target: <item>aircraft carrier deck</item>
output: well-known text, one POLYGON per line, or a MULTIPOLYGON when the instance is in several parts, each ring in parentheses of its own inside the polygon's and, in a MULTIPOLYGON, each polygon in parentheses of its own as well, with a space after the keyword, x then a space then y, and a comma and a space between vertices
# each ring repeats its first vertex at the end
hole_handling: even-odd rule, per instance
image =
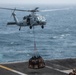
POLYGON ((73 59, 69 58, 71 59, 66 59, 52 60, 47 60, 45 61, 46 67, 41 69, 29 69, 28 66, 28 62, 22 62, 10 63, 0 64, 0 75, 68 75, 68 73, 72 71, 72 69, 76 68, 76 58, 74 59, 73 59))

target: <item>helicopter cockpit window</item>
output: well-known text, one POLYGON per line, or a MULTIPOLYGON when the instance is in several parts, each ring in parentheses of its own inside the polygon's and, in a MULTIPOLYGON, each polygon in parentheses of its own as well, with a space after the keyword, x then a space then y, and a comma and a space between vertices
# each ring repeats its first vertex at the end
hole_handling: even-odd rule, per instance
POLYGON ((38 15, 37 18, 39 21, 46 21, 46 19, 42 16, 38 15))

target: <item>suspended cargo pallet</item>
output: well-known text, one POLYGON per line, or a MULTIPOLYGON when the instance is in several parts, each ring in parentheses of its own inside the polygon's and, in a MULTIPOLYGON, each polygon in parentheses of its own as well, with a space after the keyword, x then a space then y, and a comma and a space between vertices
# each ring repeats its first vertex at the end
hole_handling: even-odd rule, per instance
POLYGON ((42 57, 40 56, 33 56, 33 57, 29 59, 29 62, 28 67, 31 69, 40 69, 45 67, 45 63, 42 57))

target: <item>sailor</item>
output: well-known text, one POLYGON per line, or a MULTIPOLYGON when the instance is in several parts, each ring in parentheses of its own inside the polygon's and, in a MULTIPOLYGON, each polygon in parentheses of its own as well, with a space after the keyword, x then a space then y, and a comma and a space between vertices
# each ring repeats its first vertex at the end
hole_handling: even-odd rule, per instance
POLYGON ((27 25, 30 25, 30 21, 31 15, 28 15, 27 18, 27 25))
POLYGON ((27 19, 27 16, 25 16, 24 15, 23 20, 27 19))

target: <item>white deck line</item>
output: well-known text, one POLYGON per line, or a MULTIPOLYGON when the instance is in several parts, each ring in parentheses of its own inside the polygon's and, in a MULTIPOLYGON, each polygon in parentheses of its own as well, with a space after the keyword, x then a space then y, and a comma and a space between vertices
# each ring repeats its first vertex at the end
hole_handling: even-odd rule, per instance
POLYGON ((51 69, 64 73, 68 74, 73 71, 71 70, 73 69, 67 70, 61 70, 48 66, 45 67, 51 69))
POLYGON ((68 70, 60 70, 63 72, 68 74, 74 70, 72 69, 68 70))
POLYGON ((20 75, 28 75, 26 74, 25 74, 16 70, 10 68, 2 65, 0 65, 0 68, 2 68, 9 71, 16 73, 20 75))

